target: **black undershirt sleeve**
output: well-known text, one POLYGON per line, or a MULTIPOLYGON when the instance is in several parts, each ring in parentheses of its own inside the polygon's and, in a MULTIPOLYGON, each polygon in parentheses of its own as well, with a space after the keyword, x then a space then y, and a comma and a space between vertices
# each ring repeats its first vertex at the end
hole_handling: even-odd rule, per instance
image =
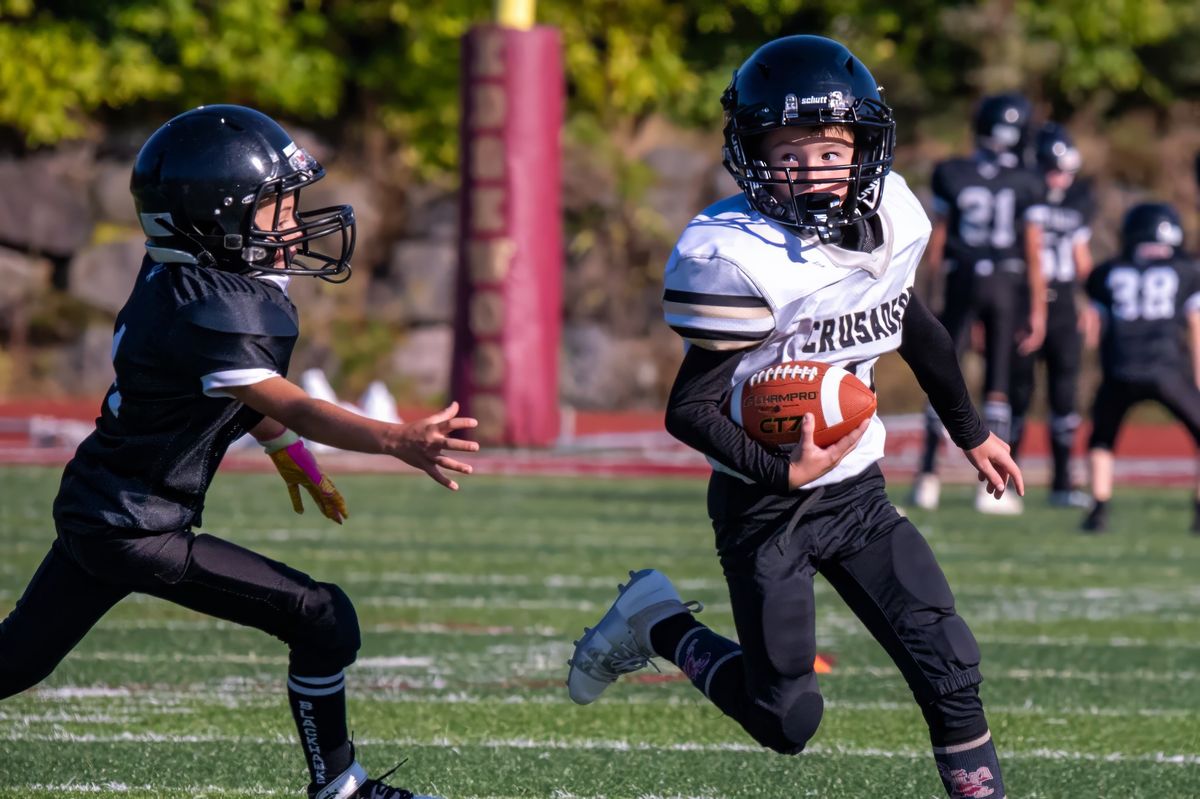
POLYGON ((914 295, 906 307, 899 353, 911 369, 954 443, 964 450, 979 446, 987 439, 989 432, 974 407, 962 375, 953 341, 944 327, 921 301, 914 295))
POLYGON ((733 375, 744 351, 713 351, 692 345, 685 356, 668 399, 665 422, 667 431, 680 441, 777 493, 786 494, 791 490, 788 485, 789 457, 783 453, 771 452, 749 437, 741 426, 734 422, 722 408, 729 394, 733 375))

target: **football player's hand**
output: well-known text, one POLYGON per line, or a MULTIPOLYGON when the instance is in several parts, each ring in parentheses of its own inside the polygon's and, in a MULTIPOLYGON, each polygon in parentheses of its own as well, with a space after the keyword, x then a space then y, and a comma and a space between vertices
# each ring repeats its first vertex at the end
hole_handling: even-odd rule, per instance
POLYGON ((817 446, 814 441, 815 421, 812 413, 803 415, 802 424, 802 439, 791 452, 789 467, 789 489, 794 490, 822 476, 831 470, 855 447, 869 426, 871 419, 866 419, 856 428, 841 439, 826 447, 817 446))
POLYGON ((1025 357, 1041 348, 1045 338, 1046 320, 1044 313, 1030 313, 1027 329, 1018 342, 1018 352, 1025 357))
POLYGON ((283 435, 263 444, 273 462, 287 486, 294 511, 301 515, 304 511, 300 491, 301 486, 307 491, 324 516, 339 524, 348 516, 347 506, 344 499, 327 475, 323 473, 311 452, 306 448, 302 439, 293 432, 286 430, 283 435))
POLYGON ((443 473, 442 469, 468 474, 473 470, 471 466, 444 454, 443 451, 477 452, 479 448, 478 443, 449 437, 453 432, 477 427, 478 422, 475 418, 457 416, 459 407, 457 402, 452 402, 447 408, 431 416, 409 423, 393 425, 383 451, 429 474, 433 479, 451 490, 458 490, 458 484, 443 473))
POLYGON ((1010 479, 1019 495, 1024 497, 1024 486, 1021 471, 1011 456, 1009 445, 994 434, 989 434, 988 438, 980 446, 963 451, 966 457, 977 470, 979 481, 987 483, 987 492, 998 499, 1003 493, 1010 479))

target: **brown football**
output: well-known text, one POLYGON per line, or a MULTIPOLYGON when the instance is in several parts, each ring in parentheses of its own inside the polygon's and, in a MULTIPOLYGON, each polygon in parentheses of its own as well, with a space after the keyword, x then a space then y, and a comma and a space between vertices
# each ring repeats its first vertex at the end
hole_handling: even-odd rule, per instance
POLYGON ((815 419, 814 443, 824 448, 842 438, 875 413, 877 403, 875 393, 854 375, 840 367, 813 361, 795 361, 780 364, 756 372, 736 386, 730 399, 730 413, 733 420, 743 426, 751 437, 772 448, 785 448, 800 442, 802 416, 811 412, 815 419))

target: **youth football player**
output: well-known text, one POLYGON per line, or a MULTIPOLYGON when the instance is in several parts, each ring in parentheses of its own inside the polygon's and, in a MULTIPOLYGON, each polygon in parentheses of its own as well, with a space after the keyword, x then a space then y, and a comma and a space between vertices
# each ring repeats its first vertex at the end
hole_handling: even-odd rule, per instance
POLYGON ((785 754, 799 753, 816 731, 824 708, 815 673, 813 575, 823 574, 896 662, 928 722, 935 760, 948 795, 1005 796, 1000 770, 978 692, 980 654, 974 636, 955 611, 953 594, 924 537, 889 503, 878 461, 884 451, 884 429, 877 416, 826 449, 814 445, 812 415, 803 420, 803 441, 788 454, 765 450, 721 409, 733 386, 753 373, 782 361, 815 360, 841 366, 871 385, 874 364, 881 355, 898 349, 992 495, 1003 495, 1009 480, 1022 492, 1021 476, 1003 441, 988 432, 971 403, 948 333, 912 292, 915 272, 929 237, 930 222, 903 179, 892 171, 896 124, 869 70, 842 45, 820 36, 790 36, 765 44, 739 68, 725 94, 725 164, 743 191, 704 210, 686 227, 665 269, 665 321, 688 342, 665 419, 670 433, 708 456, 713 468, 707 499, 718 553, 730 592, 738 643, 698 623, 664 573, 649 568, 632 574, 610 611, 576 643, 568 679, 569 695, 577 703, 593 702, 619 675, 637 670, 657 654, 678 665, 704 695, 764 746, 785 754))
MULTIPOLYGON (((1132 406, 1147 399, 1159 402, 1186 426, 1196 444, 1200 448, 1200 266, 1183 252, 1183 230, 1179 216, 1171 205, 1145 202, 1130 209, 1123 220, 1121 234, 1122 251, 1118 257, 1097 267, 1088 278, 1087 291, 1101 324, 1100 354, 1103 378, 1096 395, 1092 412, 1093 426, 1089 441, 1092 495, 1095 502, 1083 522, 1083 530, 1095 533, 1107 530, 1109 504, 1113 491, 1113 449, 1124 417, 1132 406)), ((1200 534, 1200 471, 1198 467, 1192 532, 1200 534)))
MULTIPOLYGON (((1010 395, 1012 410, 1012 455, 1017 461, 1024 432, 1025 416, 1031 403, 1035 380, 1035 366, 1038 359, 1045 361, 1053 471, 1050 500, 1054 506, 1090 507, 1090 497, 1072 486, 1070 465, 1072 445, 1081 420, 1076 410, 1076 395, 1082 346, 1077 296, 1092 267, 1089 221, 1094 209, 1090 183, 1078 177, 1082 157, 1065 128, 1050 122, 1039 131, 1035 144, 1036 160, 1046 185, 1045 201, 1031 209, 1030 217, 1042 230, 1041 268, 1046 281, 1047 317, 1045 338, 1040 349, 1026 354, 1017 349, 1013 350, 1010 395)), ((1028 291, 1018 291, 1017 296, 1021 310, 1027 305, 1028 291)))
POLYGON ((170 120, 149 138, 137 156, 131 186, 148 250, 127 302, 116 319, 112 354, 116 377, 102 403, 97 425, 66 467, 53 509, 57 537, 16 606, 0 626, 0 700, 42 681, 108 610, 133 591, 152 595, 206 614, 262 630, 290 647, 286 691, 310 777, 310 799, 414 799, 413 793, 366 776, 347 732, 344 669, 354 662, 361 637, 354 607, 342 589, 212 535, 197 534, 207 488, 229 444, 248 431, 261 441, 283 476, 297 511, 301 510, 299 488, 306 488, 323 514, 339 524, 347 515, 345 501, 305 447, 301 437, 346 450, 389 455, 415 466, 451 490, 458 487, 442 470, 469 474, 472 467, 454 458, 455 451, 476 451, 477 444, 448 437, 477 423, 450 406, 436 415, 403 425, 377 422, 311 398, 285 377, 299 329, 296 309, 286 293, 291 276, 317 276, 337 283, 348 278, 355 239, 355 215, 348 205, 301 211, 299 194, 324 176, 324 169, 273 120, 247 107, 216 105, 194 109, 170 120))
MULTIPOLYGON (((984 416, 992 431, 1006 441, 1010 438, 1009 376, 1014 337, 1020 336, 1019 350, 1023 355, 1037 350, 1045 333, 1045 286, 1040 267, 1041 231, 1028 212, 1043 199, 1044 189, 1041 177, 1021 164, 1028 142, 1031 108, 1025 97, 1013 93, 985 97, 977 110, 974 124, 976 149, 973 156, 948 160, 937 165, 932 178, 935 218, 927 259, 933 274, 945 273, 942 321, 961 352, 965 350, 974 323, 979 320, 984 330, 984 416)), ((937 451, 944 433, 933 407, 927 410, 926 436, 920 471, 914 482, 913 504, 931 510, 939 505, 940 483, 936 473, 937 451)), ((1011 493, 994 503, 981 490, 976 499, 976 509, 990 513, 1020 513, 1022 501, 1011 493)))

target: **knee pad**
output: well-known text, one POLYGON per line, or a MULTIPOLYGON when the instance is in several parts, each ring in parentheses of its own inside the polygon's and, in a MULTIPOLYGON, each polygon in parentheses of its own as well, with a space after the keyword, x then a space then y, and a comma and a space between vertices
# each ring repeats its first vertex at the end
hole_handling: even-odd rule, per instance
POLYGON ((768 695, 759 697, 756 703, 770 714, 759 724, 745 724, 746 728, 760 744, 781 754, 799 754, 816 732, 822 719, 824 706, 810 657, 805 674, 777 680, 771 685, 763 687, 768 695))
POLYGON ((796 754, 802 751, 808 742, 815 734, 823 716, 823 698, 813 684, 811 689, 798 692, 789 705, 780 721, 783 735, 789 747, 785 753, 796 754))
POLYGON ((818 728, 823 716, 823 698, 813 684, 811 689, 796 690, 793 695, 784 700, 781 706, 772 707, 763 722, 757 724, 743 720, 743 726, 759 744, 780 754, 793 755, 801 753, 818 728))
POLYGON ((331 673, 353 663, 361 643, 361 634, 356 612, 348 596, 337 585, 326 583, 313 583, 300 602, 301 624, 299 632, 290 643, 292 650, 292 666, 317 674, 331 673))
POLYGON ((1075 435, 1081 421, 1080 416, 1074 413, 1063 415, 1052 414, 1050 420, 1050 427, 1051 439, 1054 444, 1067 449, 1071 448, 1074 442, 1075 435))

